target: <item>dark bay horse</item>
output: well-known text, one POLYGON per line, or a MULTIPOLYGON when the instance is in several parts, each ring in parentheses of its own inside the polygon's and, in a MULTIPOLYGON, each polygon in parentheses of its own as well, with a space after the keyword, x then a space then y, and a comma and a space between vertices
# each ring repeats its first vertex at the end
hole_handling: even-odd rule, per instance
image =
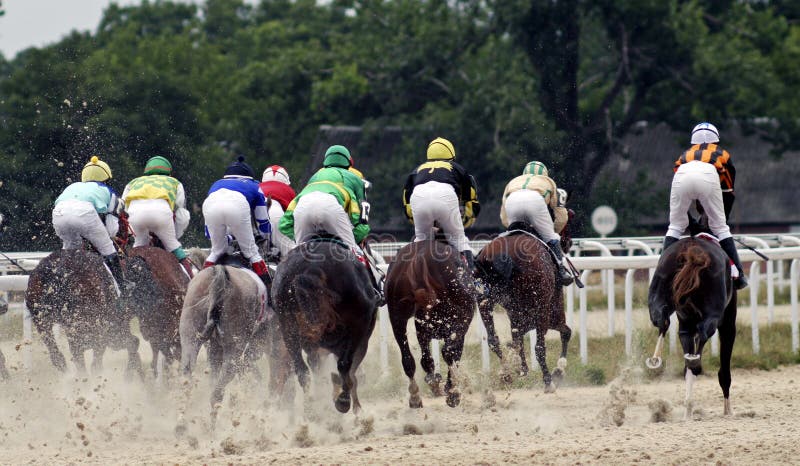
POLYGON ((127 302, 128 308, 139 320, 142 337, 150 344, 153 355, 151 366, 155 376, 159 352, 163 354, 168 365, 180 358, 180 345, 179 326, 181 310, 189 279, 174 255, 161 248, 149 246, 130 248, 125 264, 126 278, 136 284, 127 302))
POLYGON ((686 383, 686 418, 690 417, 692 410, 692 388, 697 376, 702 372, 701 356, 704 345, 715 332, 719 330, 720 346, 720 365, 718 380, 724 396, 724 414, 730 414, 730 389, 731 381, 730 364, 736 331, 735 326, 737 310, 737 294, 732 284, 729 260, 724 251, 712 241, 699 238, 688 238, 678 241, 662 253, 650 286, 648 301, 651 321, 659 330, 659 338, 655 356, 647 361, 649 367, 654 369, 660 367, 661 361, 660 355, 664 336, 669 326, 669 318, 673 311, 677 313, 679 325, 679 337, 684 353, 684 371, 686 383))
POLYGON ((414 378, 416 367, 406 334, 408 319, 414 318, 417 337, 422 353, 420 362, 426 374, 425 379, 435 396, 441 396, 441 374, 436 374, 430 346, 433 339, 444 340, 442 355, 448 366, 448 375, 444 389, 448 406, 455 407, 460 403, 461 392, 457 385, 458 364, 462 355, 465 337, 474 314, 476 303, 471 283, 472 279, 463 262, 458 251, 444 242, 437 240, 426 240, 408 244, 400 249, 388 269, 386 281, 386 298, 391 325, 401 353, 403 369, 409 380, 409 407, 414 408, 422 407, 419 390, 414 378))
POLYGON ((328 351, 334 355, 337 361, 338 374, 332 374, 332 381, 339 392, 333 402, 340 413, 347 413, 352 405, 355 413, 361 409, 357 393, 357 380, 355 374, 366 353, 370 336, 375 326, 377 305, 379 297, 373 288, 366 268, 347 247, 332 239, 320 239, 301 244, 292 250, 277 268, 272 290, 272 295, 284 340, 293 368, 304 391, 309 391, 309 369, 301 352, 306 352, 313 369, 320 349, 328 351))
MULTIPOLYGON (((557 384, 561 380, 565 369, 568 343, 571 337, 571 330, 566 324, 561 286, 557 284, 556 266, 546 245, 527 232, 494 238, 478 255, 477 264, 479 274, 489 288, 488 297, 480 302, 479 309, 486 328, 490 347, 502 361, 503 355, 495 329, 492 314, 495 305, 499 304, 506 309, 510 322, 512 337, 512 348, 517 351, 521 360, 520 375, 528 374, 523 338, 531 329, 536 331, 535 354, 543 375, 545 393, 555 392, 556 386, 552 383, 554 377, 557 384), (562 348, 557 367, 551 375, 546 362, 545 333, 552 328, 560 333, 562 348)), ((508 383, 511 376, 505 373, 503 377, 508 383)))
POLYGON ((131 314, 126 310, 117 310, 117 293, 113 280, 99 255, 83 250, 58 250, 43 259, 31 273, 26 292, 26 305, 49 353, 54 366, 62 371, 66 370, 65 358, 56 345, 52 328, 54 324, 59 324, 67 338, 72 358, 79 372, 85 372, 84 350, 93 349, 92 371, 102 371, 102 359, 106 347, 128 350, 127 374, 135 371, 142 375, 141 359, 138 353, 139 339, 130 332, 131 314))

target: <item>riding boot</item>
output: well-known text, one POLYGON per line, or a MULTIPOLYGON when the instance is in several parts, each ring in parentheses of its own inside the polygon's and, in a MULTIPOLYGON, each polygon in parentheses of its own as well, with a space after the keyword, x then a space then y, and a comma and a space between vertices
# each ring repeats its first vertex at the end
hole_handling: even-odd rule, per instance
POLYGON ((481 278, 478 276, 473 252, 470 250, 466 250, 461 252, 465 260, 466 264, 473 279, 473 285, 476 296, 479 301, 488 295, 488 288, 481 278))
POLYGON ((665 236, 662 248, 662 252, 667 250, 667 248, 678 241, 680 239, 670 236, 665 236))
POLYGON ((181 265, 184 269, 191 280, 194 276, 192 268, 192 264, 188 257, 186 257, 179 261, 181 265))
POLYGON ((735 279, 733 284, 736 290, 740 290, 748 286, 748 283, 742 267, 734 241, 732 237, 729 237, 720 241, 719 244, 723 250, 734 263, 739 273, 739 277, 735 279))
POLYGON ((563 254, 560 245, 560 240, 554 239, 547 242, 548 246, 553 253, 556 259, 556 264, 558 268, 558 272, 557 273, 560 280, 560 284, 563 286, 567 286, 573 283, 574 277, 566 268, 563 264, 563 254))
POLYGON ((120 292, 120 296, 116 302, 117 310, 121 312, 125 307, 125 302, 127 295, 132 287, 132 284, 124 278, 122 269, 118 255, 114 253, 103 257, 103 258, 116 282, 120 292))
POLYGON ((378 297, 376 305, 378 307, 384 306, 386 303, 384 294, 381 285, 379 284, 374 272, 372 262, 369 255, 367 254, 366 250, 362 249, 362 253, 364 260, 365 266, 372 286, 378 297))

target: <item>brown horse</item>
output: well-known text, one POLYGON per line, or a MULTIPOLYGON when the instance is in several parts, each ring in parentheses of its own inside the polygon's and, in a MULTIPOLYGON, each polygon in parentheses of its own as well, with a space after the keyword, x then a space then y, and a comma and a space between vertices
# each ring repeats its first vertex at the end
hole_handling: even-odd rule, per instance
POLYGON ((181 310, 189 279, 174 255, 159 247, 144 246, 132 248, 128 252, 128 258, 125 262, 126 278, 136 284, 134 290, 126 303, 131 311, 138 317, 142 336, 151 346, 153 357, 151 364, 154 376, 156 375, 158 355, 162 353, 168 365, 180 358, 180 347, 179 326, 181 310))
POLYGON ((79 372, 86 372, 84 350, 93 349, 92 370, 102 371, 102 359, 106 347, 128 350, 127 374, 134 370, 143 376, 140 357, 138 353, 139 339, 131 333, 129 324, 132 316, 127 310, 117 310, 117 294, 113 280, 99 255, 83 250, 57 250, 41 261, 30 275, 26 296, 26 304, 55 366, 62 371, 66 371, 66 362, 55 341, 52 330, 53 324, 59 324, 67 337, 73 361, 79 372))
POLYGON ((368 343, 376 322, 376 311, 379 297, 373 288, 366 268, 349 249, 334 239, 320 239, 299 245, 291 251, 277 269, 272 291, 276 312, 278 316, 286 347, 301 386, 306 394, 309 389, 309 369, 302 355, 303 350, 308 355, 313 367, 321 349, 328 351, 336 357, 338 373, 330 374, 338 394, 333 403, 340 413, 349 412, 352 403, 354 413, 360 411, 355 372, 366 354, 368 343))
MULTIPOLYGON (((494 239, 478 255, 477 268, 489 291, 487 298, 480 301, 479 309, 487 331, 489 345, 502 361, 503 355, 495 329, 492 314, 495 305, 500 304, 506 309, 510 322, 512 337, 512 348, 518 352, 521 361, 520 375, 527 375, 528 371, 523 340, 525 335, 532 330, 536 331, 535 354, 543 375, 545 393, 555 392, 556 386, 552 383, 554 377, 557 385, 563 377, 566 361, 568 343, 571 337, 571 330, 566 324, 561 287, 556 279, 557 270, 548 247, 533 235, 524 232, 494 239), (545 333, 551 329, 559 331, 561 336, 562 349, 557 368, 550 374, 546 360, 545 333)), ((503 377, 509 383, 511 376, 505 373, 503 377)))
POLYGON ((224 396, 224 389, 236 374, 247 368, 256 369, 251 364, 256 355, 263 351, 264 332, 254 333, 255 324, 260 315, 268 311, 266 304, 266 289, 258 276, 249 269, 231 265, 219 265, 223 262, 218 260, 218 265, 202 270, 189 283, 180 317, 181 366, 185 375, 189 375, 195 367, 199 349, 204 344, 203 335, 208 333, 208 353, 212 376, 216 379, 211 397, 212 415, 216 414, 216 408, 224 396), (212 326, 210 334, 205 330, 212 326))
POLYGON ((704 345, 715 332, 719 330, 720 348, 720 365, 718 380, 724 396, 724 414, 730 414, 730 389, 731 381, 730 364, 736 333, 737 293, 732 284, 728 255, 718 246, 710 240, 696 238, 681 239, 662 253, 650 286, 648 301, 651 321, 659 330, 659 338, 655 356, 647 361, 649 367, 655 369, 661 366, 660 354, 664 336, 669 326, 669 318, 673 311, 677 313, 679 325, 679 337, 684 353, 684 372, 686 383, 686 418, 690 417, 692 412, 692 388, 697 376, 702 372, 701 356, 704 345))
POLYGON ((448 375, 444 390, 448 406, 455 407, 460 403, 460 389, 456 386, 458 366, 463 350, 465 336, 474 314, 476 304, 469 273, 456 250, 446 243, 436 240, 426 240, 408 244, 400 249, 388 269, 386 281, 386 297, 390 321, 401 353, 403 369, 409 380, 410 408, 421 408, 422 404, 414 377, 416 366, 410 350, 406 333, 407 321, 414 317, 417 337, 422 353, 420 362, 425 373, 425 379, 435 396, 441 396, 441 375, 436 373, 430 347, 432 339, 444 340, 442 355, 448 366, 448 375))

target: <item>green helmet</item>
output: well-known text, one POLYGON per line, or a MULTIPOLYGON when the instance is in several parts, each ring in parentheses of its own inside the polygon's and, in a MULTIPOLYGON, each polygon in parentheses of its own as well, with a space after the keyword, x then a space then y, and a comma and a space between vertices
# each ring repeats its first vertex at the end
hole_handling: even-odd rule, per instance
POLYGON ((149 159, 146 164, 144 171, 144 175, 171 175, 172 169, 171 163, 165 158, 161 156, 156 156, 149 159))
POLYGON ((348 149, 341 145, 333 145, 327 149, 323 163, 323 167, 337 167, 347 169, 353 165, 353 159, 348 149))
POLYGON ((527 164, 523 170, 523 174, 548 176, 548 171, 546 166, 542 163, 538 161, 532 161, 527 164))

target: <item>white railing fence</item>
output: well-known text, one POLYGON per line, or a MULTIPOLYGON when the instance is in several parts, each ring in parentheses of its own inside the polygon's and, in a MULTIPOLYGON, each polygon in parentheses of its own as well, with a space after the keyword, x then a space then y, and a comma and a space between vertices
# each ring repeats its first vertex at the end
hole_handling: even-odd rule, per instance
MULTIPOLYGON (((608 336, 613 336, 616 311, 615 292, 616 271, 624 270, 624 303, 625 353, 630 356, 633 348, 633 300, 635 279, 639 270, 648 270, 647 277, 651 279, 659 258, 655 251, 660 251, 662 238, 633 238, 576 239, 571 253, 573 263, 581 272, 581 281, 588 283, 593 274, 600 274, 600 288, 607 297, 608 336)), ((769 324, 774 321, 775 288, 784 289, 788 285, 790 292, 790 319, 792 335, 792 351, 797 352, 800 347, 800 328, 798 324, 798 281, 800 277, 800 238, 786 235, 737 236, 740 241, 756 248, 771 260, 766 263, 764 276, 760 273, 762 258, 748 249, 739 249, 742 262, 749 263, 750 295, 750 313, 752 329, 752 352, 757 355, 760 350, 760 331, 758 321, 759 306, 758 297, 761 285, 766 285, 766 304, 769 324), (785 264, 789 260, 788 275, 785 264)), ((582 363, 588 363, 588 287, 578 290, 578 322, 579 352, 582 363)), ((24 291, 27 286, 27 275, 9 273, 21 273, 18 267, 3 258, 0 262, 0 276, 0 291, 24 291)), ((389 338, 390 334, 388 312, 385 306, 379 309, 378 322, 380 363, 385 373, 389 366, 389 338)), ((7 253, 9 257, 29 271, 49 253, 7 253)), ((565 287, 565 309, 568 326, 575 327, 574 321, 576 285, 565 287)), ((482 345, 481 354, 483 371, 490 371, 490 360, 486 331, 476 310, 476 317, 482 345)), ((404 243, 372 243, 372 252, 391 259, 404 243)), ((677 323, 674 316, 670 327, 669 346, 673 353, 677 348, 677 323)), ((30 317, 26 308, 23 323, 23 337, 27 342, 32 339, 30 317)), ((434 340, 432 350, 437 368, 439 367, 439 342, 434 340)), ((536 365, 534 353, 535 332, 530 332, 531 362, 536 365)), ((711 344, 711 352, 718 355, 719 345, 715 334, 711 344)), ((30 345, 25 345, 25 366, 30 367, 30 345)), ((473 248, 481 249, 488 241, 473 242, 473 248)), ((386 263, 377 265, 385 271, 387 267, 386 263)))

